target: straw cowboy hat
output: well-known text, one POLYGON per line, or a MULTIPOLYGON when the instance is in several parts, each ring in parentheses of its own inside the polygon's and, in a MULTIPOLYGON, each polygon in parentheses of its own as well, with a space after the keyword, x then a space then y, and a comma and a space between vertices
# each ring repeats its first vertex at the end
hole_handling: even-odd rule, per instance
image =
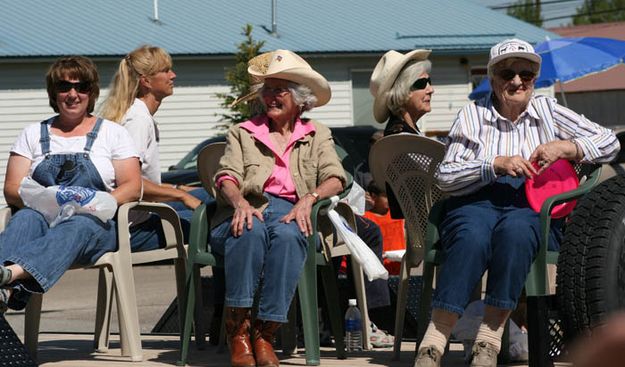
POLYGON ((309 87, 317 99, 316 107, 324 105, 328 103, 331 97, 331 89, 326 79, 320 74, 312 69, 312 67, 301 57, 289 50, 276 50, 271 53, 269 61, 265 70, 257 65, 250 65, 248 68, 248 73, 262 82, 267 78, 283 79, 309 87))
POLYGON ((370 91, 374 98, 374 102, 373 111, 375 119, 380 123, 384 123, 388 119, 390 112, 387 106, 387 93, 392 87, 400 72, 407 63, 412 60, 421 61, 426 60, 432 50, 418 49, 405 54, 392 50, 385 53, 376 66, 372 74, 370 81, 370 91))

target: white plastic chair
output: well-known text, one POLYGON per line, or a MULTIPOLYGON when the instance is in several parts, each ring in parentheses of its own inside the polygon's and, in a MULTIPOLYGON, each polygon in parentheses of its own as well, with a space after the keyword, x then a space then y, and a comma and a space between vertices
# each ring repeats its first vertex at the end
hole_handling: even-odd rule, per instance
MULTIPOLYGON (((113 297, 116 301, 120 335, 121 352, 122 356, 128 356, 133 361, 142 361, 143 357, 140 336, 140 330, 132 265, 171 259, 175 260, 176 283, 179 305, 183 304, 186 254, 179 217, 173 208, 161 203, 141 202, 132 202, 121 205, 118 210, 117 220, 118 232, 118 251, 105 253, 94 265, 85 267, 78 266, 71 269, 88 268, 100 268, 97 304, 94 345, 99 352, 108 351, 110 315, 113 297), (152 211, 160 216, 166 240, 166 247, 145 252, 131 253, 128 215, 131 210, 152 211)), ((32 294, 25 311, 25 329, 24 342, 32 358, 36 357, 43 294, 32 294)), ((11 215, 11 208, 2 208, 0 212, 0 231, 4 229, 11 215)))

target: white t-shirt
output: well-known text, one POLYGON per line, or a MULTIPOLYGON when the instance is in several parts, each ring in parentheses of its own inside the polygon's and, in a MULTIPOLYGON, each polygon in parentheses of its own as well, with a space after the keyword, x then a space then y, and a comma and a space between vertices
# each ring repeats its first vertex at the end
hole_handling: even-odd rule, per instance
MULTIPOLYGON (((108 191, 112 191, 116 186, 114 169, 111 160, 120 160, 139 156, 127 131, 120 125, 104 119, 90 152, 90 158, 98 171, 108 191)), ((19 135, 10 152, 26 157, 32 161, 29 174, 32 176, 37 166, 44 158, 41 147, 40 138, 40 123, 35 123, 26 127, 19 135)), ((50 150, 50 154, 82 153, 86 144, 86 136, 70 137, 62 137, 50 133, 50 150)), ((50 132, 50 123, 48 123, 48 131, 50 132)))
POLYGON ((136 98, 133 104, 128 110, 123 118, 121 123, 127 130, 132 138, 139 153, 142 164, 141 168, 143 177, 157 184, 161 184, 160 162, 158 144, 159 140, 158 133, 158 128, 145 103, 141 100, 136 98))

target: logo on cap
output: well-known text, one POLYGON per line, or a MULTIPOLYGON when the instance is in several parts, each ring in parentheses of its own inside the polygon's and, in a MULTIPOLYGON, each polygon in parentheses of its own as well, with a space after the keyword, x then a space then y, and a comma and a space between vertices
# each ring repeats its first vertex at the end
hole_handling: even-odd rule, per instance
POLYGON ((503 45, 499 48, 498 52, 498 55, 500 55, 511 52, 529 52, 529 51, 526 46, 521 44, 515 43, 509 43, 507 44, 503 45))

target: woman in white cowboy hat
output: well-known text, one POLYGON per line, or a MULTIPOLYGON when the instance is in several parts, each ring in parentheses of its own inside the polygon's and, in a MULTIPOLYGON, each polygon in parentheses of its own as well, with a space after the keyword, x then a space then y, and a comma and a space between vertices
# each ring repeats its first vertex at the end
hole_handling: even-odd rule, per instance
POLYGON ((384 54, 377 64, 372 74, 370 82, 370 91, 374 98, 373 112, 376 120, 381 124, 388 120, 384 135, 396 134, 402 132, 421 134, 417 122, 422 116, 431 111, 431 99, 434 92, 429 74, 431 70, 431 63, 427 58, 432 51, 419 49, 404 54, 391 50, 384 54))
POLYGON ((287 319, 287 313, 303 267, 307 251, 307 238, 313 231, 310 215, 313 204, 320 199, 339 194, 345 182, 345 173, 335 150, 330 130, 322 124, 301 117, 302 113, 314 107, 324 105, 330 100, 331 92, 326 79, 311 68, 305 60, 291 51, 278 50, 258 56, 248 69, 248 73, 264 83, 257 93, 265 112, 249 120, 234 126, 228 132, 226 149, 215 177, 218 207, 211 223, 211 245, 213 250, 224 256, 226 284, 226 328, 233 366, 278 366, 279 362, 270 344, 276 331, 287 319), (259 295, 258 313, 252 327, 250 316, 255 292, 259 295), (252 332, 254 343, 249 340, 252 332), (262 275, 262 286, 258 289, 262 275))
MULTIPOLYGON (((427 58, 431 52, 430 50, 418 49, 404 54, 393 50, 387 51, 378 62, 372 74, 370 82, 370 91, 374 98, 373 112, 376 120, 380 123, 388 121, 384 132, 384 136, 401 133, 422 134, 416 123, 422 116, 431 111, 431 99, 434 92, 430 76, 431 63, 427 58)), ((391 217, 395 219, 403 219, 404 217, 398 202, 389 186, 386 189, 391 217)))

